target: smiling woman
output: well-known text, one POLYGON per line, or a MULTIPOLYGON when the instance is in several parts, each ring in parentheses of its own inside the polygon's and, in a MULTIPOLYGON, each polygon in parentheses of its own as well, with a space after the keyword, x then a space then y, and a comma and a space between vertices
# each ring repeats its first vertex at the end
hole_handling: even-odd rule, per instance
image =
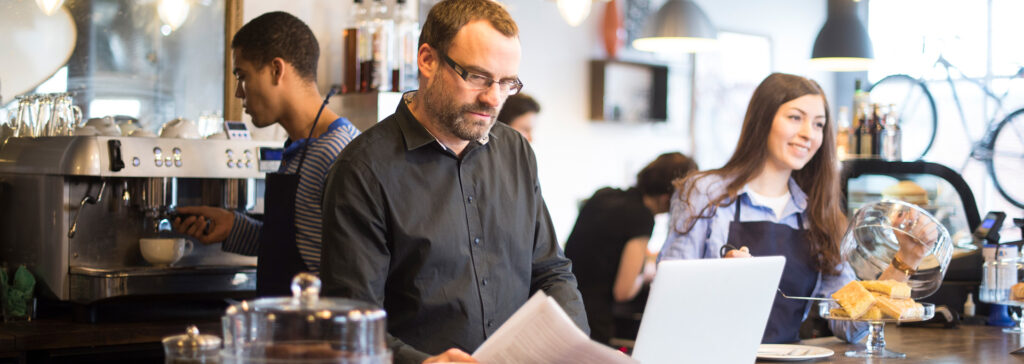
MULTIPOLYGON (((834 132, 823 91, 815 81, 799 76, 776 73, 765 78, 755 90, 746 113, 736 151, 723 168, 696 174, 675 183, 676 193, 671 202, 671 231, 660 255, 660 259, 687 259, 718 258, 722 246, 737 247, 725 252, 724 257, 782 255, 786 257, 786 266, 779 288, 788 294, 798 296, 820 296, 830 294, 854 278, 852 270, 842 262, 838 245, 846 219, 838 208, 839 188, 834 132)), ((809 302, 785 299, 780 296, 775 299, 763 339, 763 343, 781 343, 797 341, 799 328, 810 309, 809 302)), ((868 332, 863 325, 833 322, 833 332, 851 342, 856 342, 868 332)))

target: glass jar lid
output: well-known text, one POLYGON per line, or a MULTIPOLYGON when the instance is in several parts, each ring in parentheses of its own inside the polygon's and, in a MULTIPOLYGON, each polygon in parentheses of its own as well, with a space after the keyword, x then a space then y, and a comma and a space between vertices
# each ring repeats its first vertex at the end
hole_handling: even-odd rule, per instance
POLYGON ((186 334, 170 336, 163 339, 162 342, 167 354, 177 353, 183 355, 212 350, 218 350, 221 345, 221 339, 214 335, 204 334, 200 334, 199 329, 194 325, 189 325, 186 329, 186 334))
POLYGON ((292 281, 292 297, 265 298, 230 305, 222 321, 224 330, 224 357, 269 360, 280 360, 291 363, 307 362, 313 359, 325 359, 329 362, 343 362, 334 359, 351 360, 357 358, 369 363, 388 362, 391 354, 386 343, 386 316, 383 310, 372 304, 349 299, 320 297, 321 281, 310 273, 300 273, 292 281))
POLYGON ((862 280, 875 280, 888 268, 902 244, 919 244, 926 248, 923 256, 914 273, 910 275, 907 281, 912 290, 911 297, 917 299, 927 297, 936 291, 941 284, 953 253, 953 248, 950 236, 946 228, 931 214, 917 206, 903 201, 893 200, 884 200, 863 205, 856 212, 850 222, 841 244, 841 251, 858 278, 862 280), (930 237, 934 233, 934 244, 929 247, 930 237))

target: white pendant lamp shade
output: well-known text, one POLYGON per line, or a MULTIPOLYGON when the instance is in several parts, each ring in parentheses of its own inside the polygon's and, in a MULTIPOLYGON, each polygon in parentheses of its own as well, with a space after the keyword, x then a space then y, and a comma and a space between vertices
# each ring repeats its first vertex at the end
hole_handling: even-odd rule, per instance
POLYGON ((53 14, 61 7, 65 0, 36 0, 36 3, 43 12, 48 16, 53 14))
POLYGON ((648 18, 640 38, 634 40, 632 44, 635 49, 643 51, 671 53, 685 52, 689 53, 706 51, 714 48, 717 43, 717 31, 706 14, 693 1, 681 0, 668 0, 657 12, 648 18))
POLYGON ((857 16, 856 11, 857 3, 853 0, 828 0, 828 15, 825 23, 816 38, 812 52, 811 63, 814 67, 824 70, 840 72, 859 71, 867 70, 873 61, 873 47, 867 31, 857 16))
POLYGON ((586 19, 590 12, 591 6, 593 0, 557 0, 557 6, 560 14, 570 26, 575 27, 581 24, 586 19))
POLYGON ((188 0, 160 0, 158 7, 158 14, 162 22, 171 28, 172 31, 177 30, 187 19, 190 7, 188 0))

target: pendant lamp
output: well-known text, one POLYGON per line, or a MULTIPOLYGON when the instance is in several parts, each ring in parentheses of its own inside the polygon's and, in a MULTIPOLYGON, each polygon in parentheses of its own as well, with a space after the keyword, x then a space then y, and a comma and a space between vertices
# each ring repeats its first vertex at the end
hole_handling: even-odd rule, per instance
POLYGON ((713 48, 717 43, 717 31, 708 17, 693 1, 683 0, 668 0, 656 13, 648 17, 640 38, 633 41, 632 46, 637 50, 653 52, 688 53, 705 51, 713 48))
POLYGON ((61 7, 65 0, 36 0, 36 3, 40 8, 47 16, 52 15, 61 7))
POLYGON ((867 31, 857 15, 858 0, 828 0, 827 18, 816 39, 812 51, 811 64, 819 69, 838 72, 863 71, 868 69, 873 60, 873 47, 867 31))
POLYGON ((570 26, 575 27, 581 24, 588 16, 590 12, 592 3, 593 0, 557 0, 557 7, 562 17, 570 26))
POLYGON ((158 16, 165 25, 169 26, 171 31, 176 31, 187 19, 190 10, 190 6, 187 0, 160 0, 158 6, 158 16))

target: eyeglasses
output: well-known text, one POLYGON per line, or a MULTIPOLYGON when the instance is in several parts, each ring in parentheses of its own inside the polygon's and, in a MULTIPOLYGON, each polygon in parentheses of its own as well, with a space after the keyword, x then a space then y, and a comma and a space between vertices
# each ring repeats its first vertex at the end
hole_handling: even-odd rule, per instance
POLYGON ((486 76, 468 71, 445 54, 441 54, 442 59, 468 84, 472 87, 479 90, 490 88, 492 84, 497 83, 501 92, 506 95, 511 96, 519 93, 524 85, 519 79, 496 80, 486 76))

